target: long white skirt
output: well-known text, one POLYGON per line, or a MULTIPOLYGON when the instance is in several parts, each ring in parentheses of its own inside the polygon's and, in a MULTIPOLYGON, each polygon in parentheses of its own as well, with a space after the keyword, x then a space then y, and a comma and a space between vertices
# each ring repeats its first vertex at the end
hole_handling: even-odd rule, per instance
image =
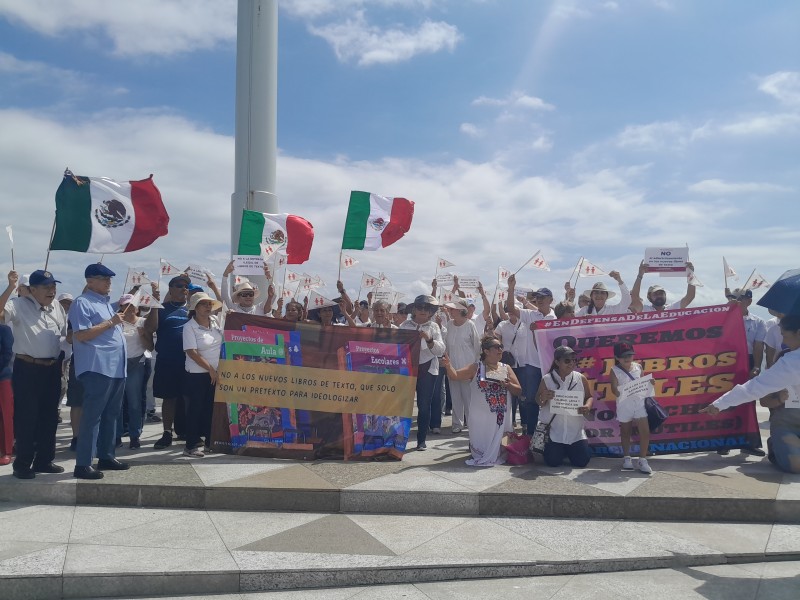
POLYGON ((506 408, 503 423, 498 426, 496 413, 492 413, 482 391, 472 381, 469 412, 469 439, 472 458, 466 460, 466 464, 473 466, 492 466, 505 463, 505 454, 501 448, 501 442, 504 434, 511 430, 510 423, 510 400, 508 392, 506 396, 506 408))

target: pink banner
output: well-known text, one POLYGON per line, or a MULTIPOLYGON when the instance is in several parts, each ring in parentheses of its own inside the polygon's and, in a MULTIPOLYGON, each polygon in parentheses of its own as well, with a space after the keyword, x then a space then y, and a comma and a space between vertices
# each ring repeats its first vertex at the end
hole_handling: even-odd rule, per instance
MULTIPOLYGON (((615 400, 610 388, 609 375, 614 364, 613 345, 619 341, 634 344, 636 361, 642 364, 644 374, 653 374, 656 398, 669 412, 669 417, 659 429, 651 435, 650 450, 653 454, 683 453, 762 445, 753 402, 710 416, 697 412, 737 384, 746 381, 748 372, 748 356, 742 316, 738 306, 721 305, 669 311, 570 319, 539 321, 535 335, 543 372, 547 372, 552 364, 554 349, 565 344, 578 351, 577 369, 586 375, 595 395, 594 407, 585 428, 595 455, 622 456, 615 400)), ((630 451, 639 453, 635 436, 630 451)))

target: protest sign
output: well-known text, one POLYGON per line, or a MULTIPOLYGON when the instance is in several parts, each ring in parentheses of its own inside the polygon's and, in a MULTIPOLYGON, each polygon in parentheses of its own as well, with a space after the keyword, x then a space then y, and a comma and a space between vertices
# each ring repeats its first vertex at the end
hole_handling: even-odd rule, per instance
POLYGON ((787 408, 800 409, 800 397, 794 387, 790 386, 791 387, 787 388, 788 396, 786 401, 784 405, 787 408))
POLYGON ((610 388, 609 375, 614 364, 613 345, 618 341, 635 345, 636 359, 643 367, 643 372, 653 375, 654 397, 669 412, 669 418, 651 435, 650 452, 656 454, 705 451, 761 445, 754 403, 744 404, 715 415, 699 414, 700 410, 737 384, 745 382, 748 376, 748 356, 743 323, 738 306, 720 305, 649 313, 613 315, 563 320, 538 321, 535 336, 542 365, 551 366, 555 349, 566 344, 578 351, 576 368, 586 376, 595 396, 594 406, 587 416, 585 428, 595 455, 620 456, 621 450, 615 400, 610 388))
POLYGON ((467 289, 477 289, 480 284, 479 277, 477 276, 459 276, 459 287, 467 289))
POLYGON ((686 264, 688 260, 688 247, 675 247, 673 248, 646 248, 645 253, 644 262, 648 265, 647 272, 656 272, 662 274, 662 276, 686 276, 686 264))
POLYGON ((580 390, 562 390, 560 389, 555 391, 555 395, 549 404, 551 414, 557 414, 573 416, 579 414, 577 409, 584 405, 584 393, 580 390))
POLYGON ((453 274, 440 274, 436 276, 437 285, 439 288, 444 287, 452 288, 454 284, 454 278, 453 274))
POLYGON ((407 443, 414 401, 420 340, 417 332, 382 328, 321 327, 241 313, 230 313, 226 319, 212 423, 212 446, 216 451, 249 456, 296 458, 342 458, 346 460, 366 459, 380 455, 401 459, 407 443))
POLYGON ((655 393, 653 378, 652 373, 638 379, 630 380, 624 383, 618 381, 620 394, 616 401, 622 401, 626 399, 652 397, 655 393))
POLYGON ((234 255, 234 272, 243 275, 264 275, 264 260, 262 256, 248 255, 234 255))
POLYGON ((202 266, 198 265, 189 265, 186 270, 186 274, 191 278, 191 282, 202 287, 203 286, 207 285, 208 277, 214 275, 209 270, 202 266))

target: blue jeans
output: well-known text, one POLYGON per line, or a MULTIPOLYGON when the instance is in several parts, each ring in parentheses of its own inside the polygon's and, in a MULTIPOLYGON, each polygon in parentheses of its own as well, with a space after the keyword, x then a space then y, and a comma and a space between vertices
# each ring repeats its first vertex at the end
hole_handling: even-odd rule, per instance
POLYGON ((768 446, 774 459, 773 462, 780 470, 790 473, 800 473, 800 432, 789 429, 771 427, 770 434, 768 441, 768 446))
POLYGON ((441 411, 441 396, 435 388, 437 376, 429 373, 427 369, 428 363, 425 364, 418 373, 416 385, 416 400, 418 409, 417 424, 418 428, 417 437, 417 444, 425 443, 431 420, 432 411, 435 405, 436 410, 441 411))
POLYGON ((557 467, 563 464, 564 459, 568 458, 571 465, 580 468, 586 467, 592 457, 592 453, 587 440, 580 440, 571 444, 564 444, 550 441, 545 445, 544 450, 543 457, 546 464, 551 467, 557 467))
MULTIPOLYGON (((137 439, 141 436, 143 424, 142 402, 146 380, 146 366, 141 356, 128 359, 127 364, 127 376, 125 383, 124 395, 127 405, 129 438, 132 440, 137 439)), ((117 438, 123 430, 123 411, 120 409, 117 425, 117 438)))
POLYGON ((100 460, 114 460, 115 454, 117 424, 125 388, 125 378, 112 378, 93 372, 84 372, 78 378, 84 389, 84 399, 77 446, 76 467, 92 466, 95 448, 97 448, 97 455, 100 460))
POLYGON ((542 372, 540 368, 530 365, 515 367, 514 372, 518 379, 522 390, 519 406, 520 419, 527 434, 531 434, 534 430, 538 421, 539 407, 535 400, 536 394, 542 378, 542 372))

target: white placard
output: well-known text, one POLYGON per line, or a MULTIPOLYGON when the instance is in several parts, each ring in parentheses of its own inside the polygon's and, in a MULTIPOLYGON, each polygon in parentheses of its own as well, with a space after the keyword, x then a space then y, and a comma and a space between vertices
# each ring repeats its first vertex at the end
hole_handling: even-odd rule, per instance
POLYGON ((686 276, 686 264, 688 260, 688 247, 668 247, 664 248, 646 248, 645 253, 644 261, 648 266, 648 272, 655 272, 670 276, 686 276))
POLYGON ((262 256, 252 255, 236 255, 233 257, 234 261, 234 273, 245 275, 264 275, 264 259, 262 256))
POLYGON ((791 387, 787 388, 788 396, 786 401, 784 405, 787 408, 800 409, 800 396, 794 386, 789 386, 791 387))
POLYGON ((619 396, 617 400, 620 401, 631 398, 643 398, 655 395, 653 377, 651 373, 638 379, 631 380, 619 386, 619 396))
POLYGON ((395 292, 392 288, 388 287, 381 287, 383 286, 374 288, 372 300, 373 302, 382 301, 386 302, 390 305, 392 305, 395 299, 395 292))
POLYGON ((480 284, 479 277, 475 276, 459 276, 459 287, 469 289, 477 289, 480 284))
POLYGON ((436 276, 437 286, 440 287, 452 287, 454 284, 454 278, 452 274, 440 274, 436 276))
POLYGON ((573 416, 579 415, 578 408, 584 405, 585 393, 580 390, 555 390, 555 397, 550 401, 549 406, 551 414, 557 414, 573 416))
POLYGON ((208 277, 214 275, 207 269, 199 265, 189 265, 185 273, 191 278, 191 282, 201 286, 207 285, 208 277))

